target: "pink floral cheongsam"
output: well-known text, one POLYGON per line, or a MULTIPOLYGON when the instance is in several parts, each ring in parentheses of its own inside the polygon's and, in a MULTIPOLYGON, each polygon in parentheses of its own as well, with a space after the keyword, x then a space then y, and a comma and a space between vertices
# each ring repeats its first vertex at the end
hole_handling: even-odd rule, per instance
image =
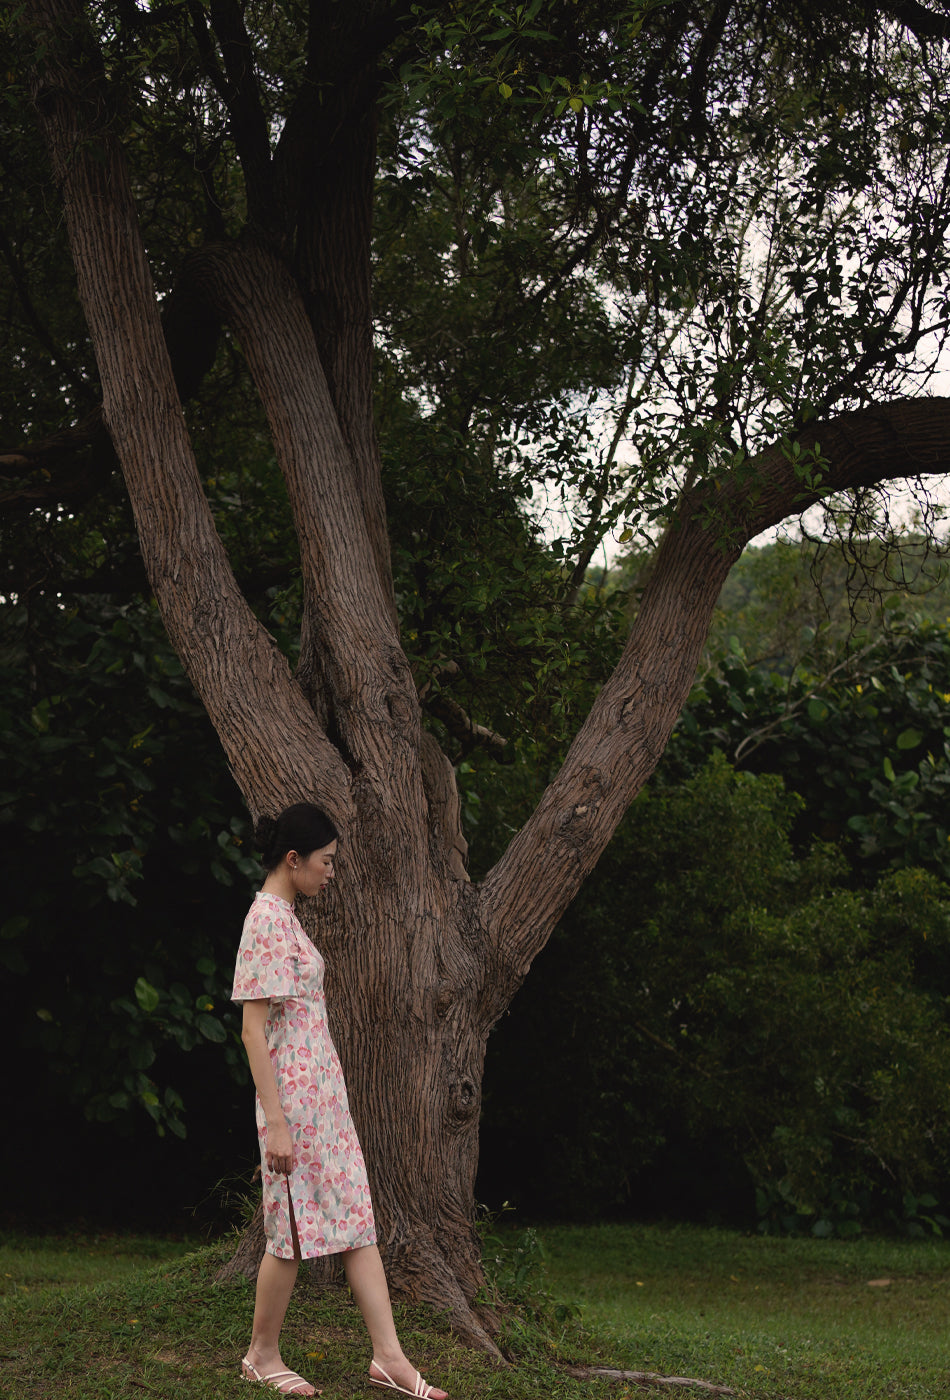
POLYGON ((259 892, 244 923, 232 994, 234 1002, 267 999, 271 1002, 265 1032, 282 1108, 288 1121, 294 1146, 294 1169, 291 1175, 272 1173, 265 1163, 266 1123, 259 1095, 255 1105, 261 1152, 266 1250, 279 1258, 293 1258, 290 1200, 303 1258, 312 1258, 376 1243, 373 1213, 363 1156, 351 1118, 341 1066, 327 1026, 323 984, 324 960, 304 931, 290 904, 276 895, 259 892))

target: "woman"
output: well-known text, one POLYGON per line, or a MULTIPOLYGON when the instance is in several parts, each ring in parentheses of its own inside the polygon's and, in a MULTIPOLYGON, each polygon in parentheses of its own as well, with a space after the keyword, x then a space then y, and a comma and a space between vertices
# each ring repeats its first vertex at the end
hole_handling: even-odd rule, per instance
POLYGON ((369 1331, 373 1349, 369 1383, 427 1400, 447 1400, 445 1393, 428 1385, 406 1359, 395 1332, 387 1283, 378 1249, 365 1165, 350 1115, 340 1063, 327 1029, 323 988, 323 959, 295 916, 295 897, 317 895, 333 876, 338 834, 330 819, 317 807, 302 802, 259 824, 256 835, 267 875, 244 924, 231 999, 243 1004, 243 1040, 257 1091, 256 1110, 261 1149, 266 1247, 258 1277, 252 1339, 241 1368, 243 1377, 287 1395, 310 1396, 321 1392, 283 1366, 278 1341, 301 1259, 341 1252, 349 1285, 369 1331))

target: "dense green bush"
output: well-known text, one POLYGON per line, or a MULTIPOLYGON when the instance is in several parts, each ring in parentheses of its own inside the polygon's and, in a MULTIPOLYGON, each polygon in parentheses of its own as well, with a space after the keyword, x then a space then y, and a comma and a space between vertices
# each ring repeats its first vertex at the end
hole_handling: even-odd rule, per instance
POLYGON ((625 1209, 758 1211, 766 1227, 846 1232, 872 1220, 903 1219, 909 1206, 941 1189, 950 1161, 945 1101, 950 1075, 950 1031, 943 989, 950 966, 950 888, 927 872, 910 869, 890 874, 871 890, 848 889, 849 870, 837 849, 821 844, 796 857, 789 834, 802 804, 775 776, 737 773, 718 755, 683 785, 646 793, 635 805, 595 876, 579 897, 490 1046, 486 1133, 494 1160, 504 1153, 510 1193, 524 1206, 575 1218, 625 1209))
POLYGON ((804 799, 795 828, 797 846, 804 850, 815 837, 836 842, 844 848, 859 880, 872 882, 886 870, 918 865, 950 880, 950 824, 947 819, 947 799, 950 794, 950 635, 945 625, 923 620, 905 620, 898 630, 879 635, 823 676, 803 662, 787 674, 749 663, 739 648, 733 651, 696 687, 658 772, 658 781, 676 784, 702 764, 714 746, 747 771, 782 773, 789 787, 804 799))
POLYGON ((247 1076, 229 997, 235 945, 257 867, 247 849, 248 830, 214 735, 160 628, 154 607, 141 602, 118 608, 97 597, 68 608, 54 597, 35 597, 28 606, 6 606, 0 613, 0 761, 5 779, 0 797, 0 824, 8 872, 8 897, 0 928, 0 953, 9 1024, 31 1076, 22 1122, 67 1124, 76 1162, 71 1190, 84 1174, 83 1146, 106 1135, 124 1137, 123 1161, 134 1137, 155 1149, 155 1132, 183 1138, 189 1125, 219 1125, 228 1083, 245 1099, 247 1076))

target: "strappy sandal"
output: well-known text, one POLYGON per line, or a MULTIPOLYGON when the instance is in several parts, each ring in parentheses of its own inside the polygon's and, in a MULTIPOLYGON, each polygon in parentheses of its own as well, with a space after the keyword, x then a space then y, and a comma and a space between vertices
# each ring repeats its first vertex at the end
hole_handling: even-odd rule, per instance
MULTIPOLYGON (((259 1383, 278 1392, 279 1394, 293 1396, 302 1396, 306 1394, 299 1387, 312 1385, 296 1373, 285 1370, 263 1376, 245 1356, 241 1363, 242 1380, 254 1383, 259 1383)), ((322 1390, 312 1386, 313 1396, 322 1395, 322 1390)))
POLYGON ((378 1379, 371 1374, 368 1378, 368 1383, 383 1388, 388 1388, 400 1393, 413 1397, 417 1400, 426 1400, 433 1395, 436 1388, 425 1382, 418 1370, 415 1374, 414 1388, 409 1390, 399 1385, 392 1379, 381 1365, 374 1359, 371 1364, 380 1374, 384 1379, 378 1379))

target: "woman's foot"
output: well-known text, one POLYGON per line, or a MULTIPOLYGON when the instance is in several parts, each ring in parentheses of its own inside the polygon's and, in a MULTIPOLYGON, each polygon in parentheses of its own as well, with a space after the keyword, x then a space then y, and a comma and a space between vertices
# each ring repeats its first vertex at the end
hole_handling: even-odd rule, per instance
POLYGON ((414 1397, 418 1400, 448 1400, 447 1393, 428 1384, 405 1357, 393 1359, 387 1359, 384 1367, 375 1357, 371 1363, 370 1372, 368 1379, 370 1384, 383 1388, 387 1388, 414 1397))
POLYGON ((276 1391, 281 1395, 307 1397, 318 1395, 323 1393, 297 1374, 285 1368, 279 1356, 271 1365, 255 1364, 246 1355, 241 1364, 241 1373, 244 1380, 261 1384, 276 1391))

